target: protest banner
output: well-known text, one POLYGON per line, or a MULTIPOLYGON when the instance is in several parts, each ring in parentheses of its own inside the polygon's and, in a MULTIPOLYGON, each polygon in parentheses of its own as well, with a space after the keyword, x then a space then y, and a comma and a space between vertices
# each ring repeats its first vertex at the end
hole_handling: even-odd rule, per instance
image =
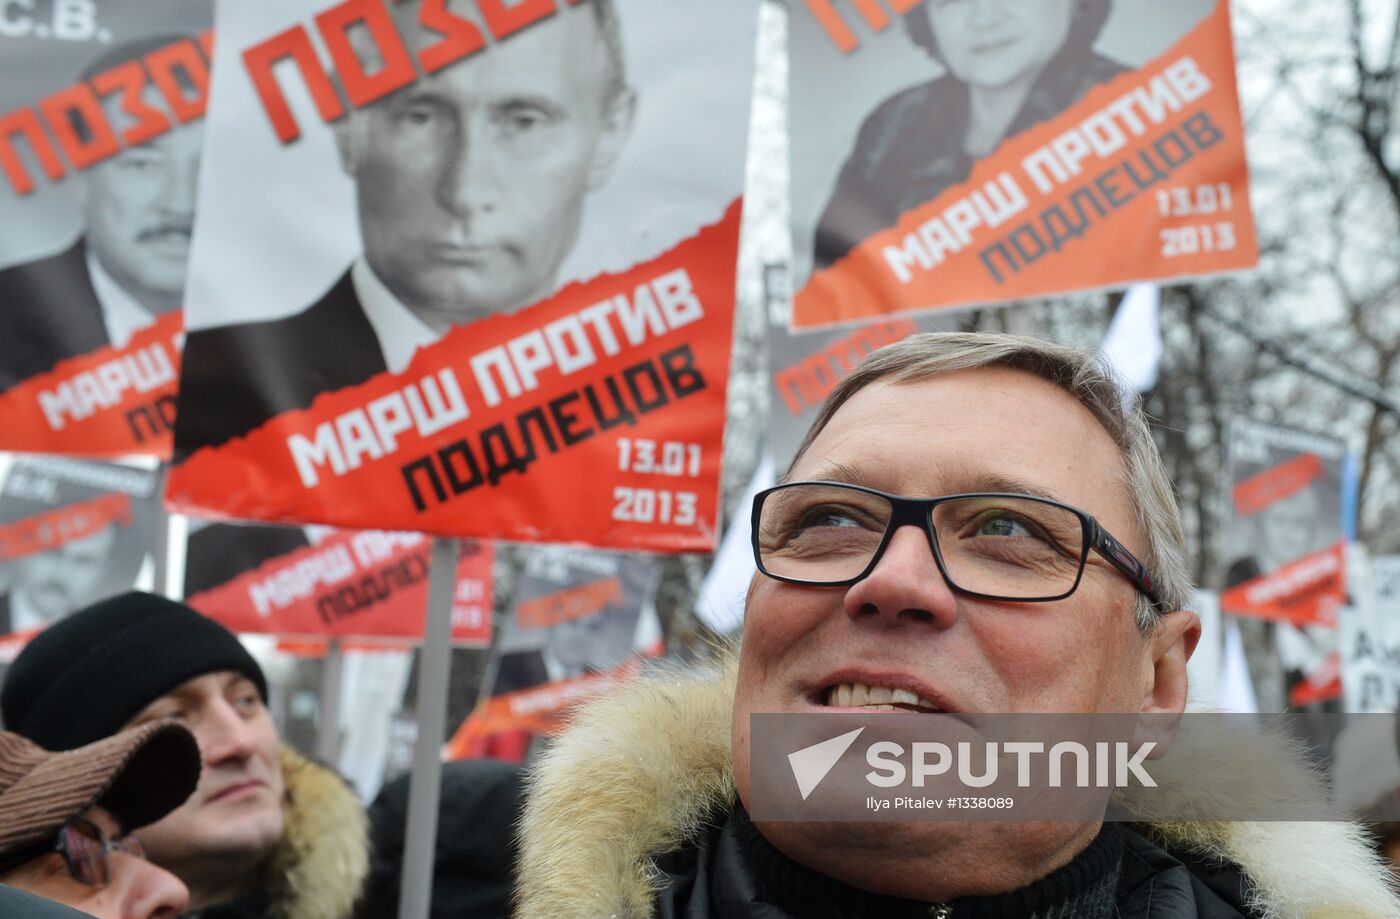
POLYGON ((1339 628, 1342 658, 1342 690, 1345 710, 1349 712, 1394 713, 1400 700, 1400 555, 1377 556, 1370 560, 1368 578, 1355 580, 1348 586, 1352 602, 1342 609, 1339 628))
POLYGON ((26 456, 14 457, 0 485, 0 633, 33 633, 94 602, 135 587, 152 543, 153 518, 156 511, 156 480, 151 470, 73 458, 26 456))
POLYGON ((1300 627, 1287 622, 1279 622, 1275 634, 1276 645, 1283 673, 1285 691, 1290 708, 1300 710, 1323 703, 1333 702, 1342 698, 1342 663, 1338 631, 1335 626, 1319 625, 1300 627))
POLYGON ((770 325, 768 332, 769 365, 771 369, 770 392, 773 408, 768 429, 768 445, 777 470, 786 469, 828 394, 869 353, 918 332, 953 331, 955 326, 944 316, 869 321, 840 329, 793 334, 778 325, 770 325))
POLYGON ((221 17, 208 124, 210 141, 191 270, 186 358, 168 499, 177 508, 213 516, 675 551, 708 550, 714 540, 756 16, 742 0, 692 5, 623 0, 530 4, 410 2, 259 1, 230 5, 221 17))
POLYGON ((1321 625, 1334 629, 1346 589, 1342 496, 1344 444, 1331 438, 1237 418, 1230 426, 1229 447, 1230 464, 1224 586, 1220 606, 1225 612, 1291 622, 1297 626, 1321 625))
POLYGON ((170 455, 182 326, 181 311, 190 243, 209 74, 207 58, 213 4, 207 0, 141 0, 9 4, 0 16, 0 213, 0 301, 5 311, 5 334, 0 337, 0 449, 88 456, 170 455))
POLYGON ((494 735, 549 733, 561 726, 569 707, 601 693, 636 671, 640 658, 658 656, 664 651, 653 601, 659 572, 655 562, 647 557, 555 547, 539 547, 531 551, 517 589, 511 617, 503 628, 484 681, 481 702, 456 732, 448 748, 453 757, 481 755, 483 745, 494 735))
POLYGON ((1007 3, 991 18, 968 3, 896 2, 888 5, 811 0, 793 7, 790 29, 792 210, 796 289, 792 326, 813 327, 897 312, 1006 301, 1148 280, 1199 276, 1249 267, 1257 261, 1227 0, 1007 3))
MULTIPOLYGON (((188 604, 234 631, 305 637, 386 638, 407 642, 422 640, 427 597, 430 538, 415 533, 313 529, 314 541, 299 528, 211 523, 192 532, 187 545, 185 594, 188 604)), ((490 646, 494 549, 491 543, 468 540, 460 543, 452 631, 453 643, 476 647, 490 646)))

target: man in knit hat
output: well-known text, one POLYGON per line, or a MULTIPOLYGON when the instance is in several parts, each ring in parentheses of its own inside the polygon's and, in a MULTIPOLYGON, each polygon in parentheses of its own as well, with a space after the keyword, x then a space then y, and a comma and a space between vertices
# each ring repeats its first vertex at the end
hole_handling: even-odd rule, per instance
POLYGON ((179 602, 133 591, 90 606, 40 633, 15 660, 0 691, 0 709, 8 728, 51 750, 71 750, 134 726, 169 720, 186 725, 198 741, 203 767, 198 786, 185 804, 138 834, 151 860, 174 873, 190 888, 190 907, 204 919, 238 919, 276 915, 293 919, 333 919, 349 915, 367 867, 364 812, 350 790, 336 775, 283 747, 266 705, 267 691, 262 670, 230 631, 179 602))

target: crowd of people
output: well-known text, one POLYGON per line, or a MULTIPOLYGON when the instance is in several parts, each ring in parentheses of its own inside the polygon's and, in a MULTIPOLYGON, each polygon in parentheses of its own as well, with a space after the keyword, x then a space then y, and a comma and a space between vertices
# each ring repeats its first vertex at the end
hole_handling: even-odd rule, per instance
MULTIPOLYGON (((755 819, 752 715, 763 713, 988 712, 1182 713, 1187 699, 1186 663, 1201 632, 1186 573, 1186 545, 1172 490, 1141 414, 1124 410, 1119 391, 1091 354, 1023 337, 953 333, 915 336, 874 353, 832 393, 780 485, 755 498, 755 564, 741 642, 708 670, 641 677, 586 705, 529 770, 483 761, 452 764, 446 775, 433 890, 433 916, 610 917, 1295 917, 1400 916, 1400 899, 1358 825, 1340 822, 889 821, 884 823, 755 819), (1077 529, 1058 550, 1047 556, 1048 530, 1077 529)), ((41 632, 15 660, 0 691, 0 896, 7 916, 72 916, 57 904, 109 919, 204 918, 362 919, 395 915, 402 867, 406 787, 393 782, 367 811, 336 774, 280 743, 261 668, 232 633, 177 601, 131 592, 93 605, 41 632)), ((1265 763, 1222 764, 1208 787, 1181 789, 1185 797, 1257 793, 1265 763)), ((1321 798, 1326 790, 1306 783, 1277 794, 1321 798)))
MULTIPOLYGON (((780 484, 754 498, 754 576, 740 642, 699 669, 645 674, 584 705, 529 767, 465 760, 444 769, 432 896, 433 917, 818 919, 921 916, 1057 919, 1331 919, 1400 916, 1400 897, 1361 825, 1338 821, 891 821, 765 820, 754 775, 755 714, 1122 713, 1177 716, 1187 707, 1187 662, 1199 637, 1179 508, 1146 424, 1091 353, 1011 335, 916 335, 873 354, 832 392, 780 484)), ((368 808, 333 770, 284 744, 269 710, 266 677, 234 634, 180 602, 137 591, 90 603, 115 577, 106 560, 115 545, 143 546, 136 513, 17 562, 0 599, 0 626, 42 629, 4 674, 0 706, 0 916, 124 919, 380 919, 397 915, 403 872, 407 780, 391 781, 368 808)), ((314 295, 276 316, 191 327, 182 372, 177 457, 224 444, 325 394, 405 367, 455 326, 547 299, 564 280, 593 194, 611 182, 642 107, 628 77, 616 4, 573 0, 568 11, 337 120, 333 148, 351 185, 361 250, 314 295)), ((969 177, 1004 141, 1048 122, 1129 68, 1098 50, 1111 0, 933 0, 902 6, 904 29, 933 68, 866 116, 817 223, 812 260, 822 268, 969 177)), ((87 169, 77 240, 0 272, 0 394, 77 356, 116 345, 183 304, 204 128, 196 119, 87 169)), ((577 653, 603 630, 631 633, 634 612, 568 620, 546 647, 504 658, 498 682, 514 689, 587 674, 601 655, 577 653)), ((1245 578, 1318 547, 1311 493, 1301 492, 1259 519, 1261 552, 1234 572, 1245 578)), ((1275 793, 1282 802, 1326 798, 1322 783, 1275 787, 1256 760, 1230 763, 1226 751, 1210 783, 1178 790, 1193 801, 1275 793)), ((394 3, 390 14, 413 55, 446 43, 418 4, 394 3)), ((165 35, 104 51, 82 79, 136 62, 173 39, 165 35)), ((0 516, 19 518, 70 500, 55 486, 51 500, 0 494, 0 516)), ((192 546, 226 559, 212 527, 192 546)), ((371 71, 383 66, 359 36, 352 49, 371 71)), ((103 104, 112 123, 127 128, 114 93, 103 104)))

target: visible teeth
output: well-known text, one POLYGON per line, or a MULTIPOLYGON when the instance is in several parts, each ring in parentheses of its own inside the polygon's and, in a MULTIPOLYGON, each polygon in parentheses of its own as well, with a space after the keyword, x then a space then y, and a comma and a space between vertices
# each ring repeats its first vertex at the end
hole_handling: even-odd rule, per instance
POLYGON ((907 690, 861 684, 846 684, 842 683, 829 689, 826 698, 826 705, 837 707, 863 707, 878 711, 895 710, 897 706, 906 706, 933 712, 942 712, 941 708, 933 701, 907 690))

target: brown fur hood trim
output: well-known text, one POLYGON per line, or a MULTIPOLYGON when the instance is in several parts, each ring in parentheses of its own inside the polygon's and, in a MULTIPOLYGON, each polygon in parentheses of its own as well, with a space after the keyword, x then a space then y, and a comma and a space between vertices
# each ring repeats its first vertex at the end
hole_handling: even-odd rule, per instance
MULTIPOLYGON (((659 674, 638 680, 580 709, 572 728, 548 751, 534 772, 522 822, 517 894, 519 919, 553 919, 564 916, 650 919, 653 915, 654 886, 651 857, 683 846, 714 807, 731 805, 737 798, 728 749, 736 662, 728 656, 715 671, 703 675, 659 674)), ((1400 901, 1385 881, 1385 872, 1354 824, 1313 822, 1185 823, 1136 824, 1135 828, 1164 845, 1227 859, 1238 864, 1257 886, 1256 912, 1267 919, 1373 919, 1400 917, 1400 901)), ((1298 814, 1309 812, 1326 793, 1302 766, 1283 770, 1280 781, 1259 782, 1256 771, 1231 769, 1209 774, 1242 776, 1242 787, 1217 785, 1206 792, 1223 796, 1266 795, 1274 802, 1296 802, 1298 814)), ((1276 762, 1287 752, 1265 737, 1223 754, 1238 764, 1241 754, 1253 762, 1276 762)), ((1153 769, 1162 788, 1171 782, 1169 774, 1153 769)), ((1183 794, 1199 795, 1200 788, 1183 788, 1183 794)))
POLYGON ((273 905, 271 915, 277 919, 348 919, 368 871, 368 834, 366 814, 354 792, 336 773, 283 746, 281 758, 288 796, 284 808, 285 827, 283 839, 267 868, 266 880, 273 905))

